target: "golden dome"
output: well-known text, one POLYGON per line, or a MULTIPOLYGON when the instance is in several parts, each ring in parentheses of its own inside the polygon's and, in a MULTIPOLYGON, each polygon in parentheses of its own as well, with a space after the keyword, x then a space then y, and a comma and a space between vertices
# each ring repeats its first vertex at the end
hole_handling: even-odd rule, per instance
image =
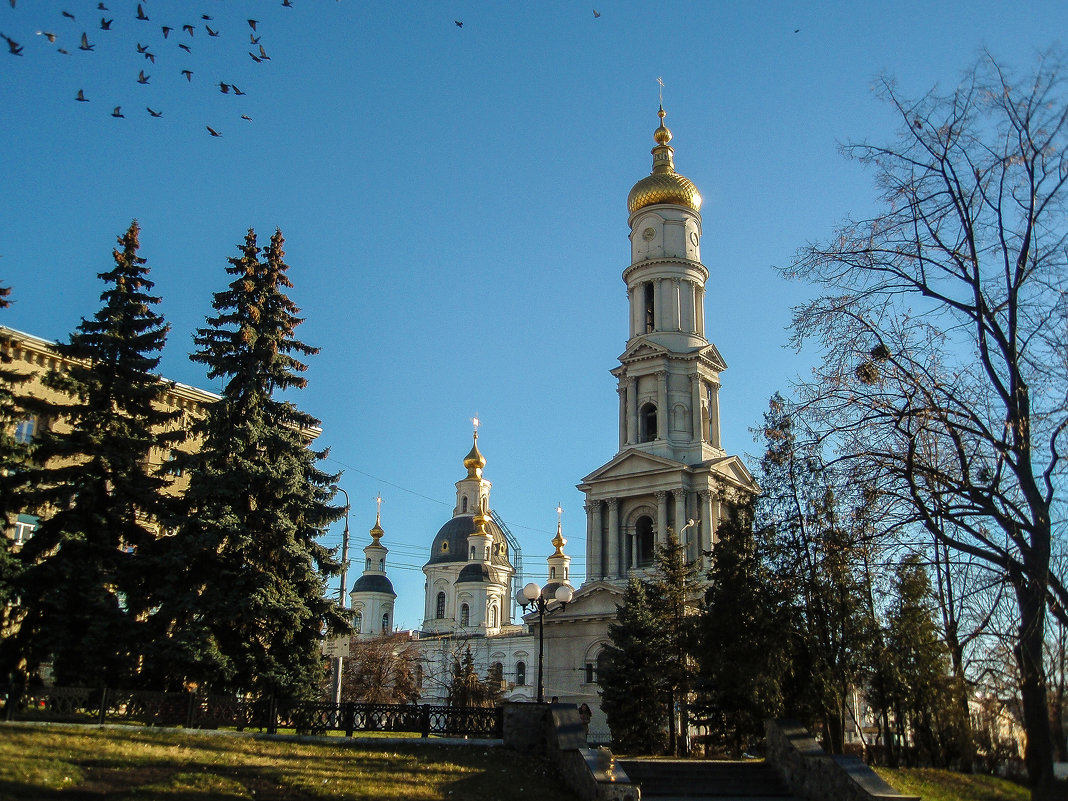
POLYGON ((699 211, 702 203, 702 198, 693 182, 675 172, 673 160, 673 148, 668 144, 672 137, 670 130, 662 123, 666 114, 661 106, 658 112, 661 122, 654 134, 654 139, 658 144, 650 151, 654 157, 652 171, 650 175, 638 181, 631 190, 628 197, 628 209, 631 214, 642 208, 656 204, 672 204, 685 206, 695 211, 699 211))
POLYGON ((551 543, 556 549, 553 556, 564 556, 563 548, 567 541, 562 535, 562 524, 559 522, 556 534, 551 543))
POLYGON ((380 524, 380 519, 376 518, 376 523, 370 530, 370 532, 374 545, 378 545, 381 538, 384 534, 384 531, 380 524))
POLYGON ((477 431, 474 432, 474 442, 471 450, 465 458, 463 463, 468 472, 468 478, 481 478, 481 470, 486 466, 486 460, 477 448, 477 431))

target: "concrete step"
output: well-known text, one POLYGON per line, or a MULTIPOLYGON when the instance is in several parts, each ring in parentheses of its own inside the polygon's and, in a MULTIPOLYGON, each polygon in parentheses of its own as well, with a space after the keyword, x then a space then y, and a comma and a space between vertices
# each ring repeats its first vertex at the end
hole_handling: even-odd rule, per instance
POLYGON ((619 763, 633 782, 640 783, 643 798, 658 799, 658 801, 712 799, 719 801, 732 801, 737 798, 746 801, 788 801, 793 797, 773 769, 762 761, 717 761, 649 759, 622 759, 619 763))

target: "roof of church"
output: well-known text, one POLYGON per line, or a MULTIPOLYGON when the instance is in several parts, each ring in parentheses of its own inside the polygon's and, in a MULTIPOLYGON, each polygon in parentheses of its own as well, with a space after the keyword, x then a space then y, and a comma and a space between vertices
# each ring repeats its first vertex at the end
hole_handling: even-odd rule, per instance
POLYGON ((493 579, 490 573, 489 566, 483 563, 473 563, 465 566, 460 572, 455 583, 471 582, 478 583, 493 583, 493 579))
POLYGON ((628 197, 628 209, 631 214, 647 206, 658 204, 672 204, 684 206, 696 211, 700 210, 702 199, 694 183, 674 171, 673 150, 668 144, 672 137, 671 131, 662 122, 666 114, 661 106, 658 112, 661 122, 654 134, 654 139, 658 144, 651 151, 654 156, 652 173, 636 183, 631 190, 628 197))
MULTIPOLYGON (((473 513, 454 517, 443 525, 433 541, 428 565, 435 564, 460 562, 465 563, 469 560, 468 547, 468 537, 476 530, 473 513)), ((486 530, 493 536, 493 548, 492 561, 493 565, 510 566, 507 550, 507 544, 504 534, 492 519, 486 519, 486 530)))
POLYGON ((378 574, 364 574, 354 584, 352 588, 352 592, 376 592, 390 594, 397 597, 391 582, 387 576, 378 574))

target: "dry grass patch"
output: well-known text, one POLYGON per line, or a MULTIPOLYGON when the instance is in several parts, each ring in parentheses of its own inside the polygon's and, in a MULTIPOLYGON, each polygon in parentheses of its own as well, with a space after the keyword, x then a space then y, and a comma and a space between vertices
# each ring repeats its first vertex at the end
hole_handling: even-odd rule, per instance
POLYGON ((62 799, 124 801, 234 801, 239 798, 260 801, 302 801, 314 799, 369 799, 427 801, 486 801, 529 798, 575 799, 545 761, 499 747, 438 745, 431 741, 305 743, 241 735, 176 733, 141 729, 100 729, 88 727, 4 725, 0 727, 0 801, 58 801, 62 799))
POLYGON ((973 774, 963 774, 950 771, 926 768, 911 769, 907 768, 893 769, 879 767, 875 769, 882 778, 901 793, 920 796, 925 801, 1030 801, 1031 795, 1029 789, 1010 781, 992 776, 973 774))

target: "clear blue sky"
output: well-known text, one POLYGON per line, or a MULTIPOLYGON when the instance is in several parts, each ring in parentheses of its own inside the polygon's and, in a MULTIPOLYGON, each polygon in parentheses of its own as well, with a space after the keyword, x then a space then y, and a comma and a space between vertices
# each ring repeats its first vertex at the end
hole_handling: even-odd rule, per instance
POLYGON ((0 284, 12 286, 15 303, 0 323, 50 339, 65 339, 83 316, 94 314, 115 239, 137 217, 163 311, 173 328, 161 372, 185 383, 216 390, 186 355, 248 227, 285 233, 303 341, 321 347, 298 403, 322 421, 331 460, 352 500, 353 581, 380 491, 390 574, 398 593, 397 625, 420 624, 427 548, 450 511, 477 412, 494 506, 521 541, 527 573, 543 574, 560 501, 575 572, 584 575, 585 519, 577 481, 616 454, 617 398, 611 375, 626 338, 627 192, 650 171, 660 75, 678 171, 696 183, 704 198, 703 260, 709 268, 707 331, 728 362, 721 393, 724 445, 735 454, 756 452, 751 435, 772 392, 783 389, 814 359, 784 349, 791 308, 811 290, 777 276, 802 244, 827 237, 838 220, 875 210, 871 176, 836 152, 839 142, 889 139, 896 121, 870 90, 878 74, 893 74, 908 95, 954 84, 984 46, 1005 63, 1026 68, 1068 28, 1068 5, 1061 2, 878 3, 696 2, 376 2, 199 0, 199 4, 141 0, 149 22, 136 20, 136 1, 105 0, 106 13, 87 0, 20 0, 0 6, 0 31, 24 48, 14 57, 0 40, 0 284), (270 61, 253 62, 250 16, 270 61), (237 85, 244 95, 220 92, 218 82, 237 85), (94 50, 78 50, 83 30, 94 50), (156 63, 135 51, 146 44, 156 63))

